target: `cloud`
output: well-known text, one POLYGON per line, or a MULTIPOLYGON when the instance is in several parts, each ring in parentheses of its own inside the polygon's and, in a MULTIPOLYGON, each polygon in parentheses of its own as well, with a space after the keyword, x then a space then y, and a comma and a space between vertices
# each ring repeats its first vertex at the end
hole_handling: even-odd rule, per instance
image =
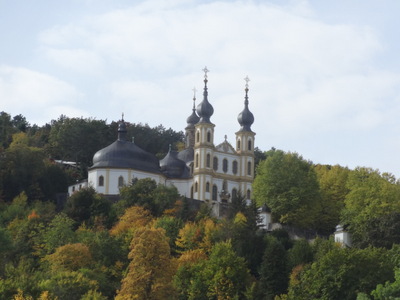
POLYGON ((13 115, 20 114, 27 116, 29 115, 28 121, 32 123, 36 123, 41 125, 49 121, 55 117, 51 112, 63 113, 64 114, 74 112, 74 117, 78 114, 84 114, 84 110, 79 110, 79 101, 82 97, 81 93, 77 91, 74 87, 65 82, 45 74, 37 72, 24 68, 18 68, 2 65, 0 68, 0 97, 2 100, 2 110, 3 110, 13 115), (56 109, 62 105, 63 109, 56 109))
MULTIPOLYGON (((333 148, 340 149, 351 158, 349 142, 365 147, 372 146, 364 141, 387 145, 388 137, 383 141, 379 132, 391 132, 394 136, 399 113, 400 74, 394 67, 390 72, 379 64, 383 61, 395 60, 388 51, 388 42, 374 21, 364 22, 338 18, 324 19, 314 2, 302 0, 286 1, 143 1, 133 4, 127 3, 105 13, 94 13, 42 31, 39 36, 37 52, 42 65, 50 66, 53 77, 39 73, 29 76, 44 84, 41 93, 32 88, 35 94, 42 94, 48 110, 53 106, 55 111, 76 107, 78 111, 71 114, 89 112, 93 118, 117 120, 124 111, 127 121, 147 123, 153 126, 160 124, 179 130, 184 130, 186 117, 191 113, 193 85, 198 89, 197 104, 202 100, 202 69, 206 64, 211 71, 209 75, 209 98, 216 111, 211 119, 216 125, 216 144, 227 134, 231 143, 238 128, 237 115, 243 108, 245 76, 250 76, 250 109, 255 115, 253 130, 257 132, 257 145, 265 150, 273 146, 303 152, 306 157, 317 161, 332 154, 333 148), (50 86, 61 86, 54 90, 50 86), (308 157, 306 152, 316 156, 308 157)), ((21 93, 22 80, 13 84, 7 76, 7 95, 21 93)), ((338 5, 336 14, 342 8, 338 5)), ((0 85, 4 91, 4 81, 0 85)))

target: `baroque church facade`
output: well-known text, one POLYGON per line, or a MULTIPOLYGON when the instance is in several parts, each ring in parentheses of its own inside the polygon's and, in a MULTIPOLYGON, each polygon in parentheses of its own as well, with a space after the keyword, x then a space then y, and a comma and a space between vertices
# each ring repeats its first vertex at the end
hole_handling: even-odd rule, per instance
POLYGON ((249 111, 248 86, 249 77, 246 77, 244 108, 239 114, 237 118, 240 128, 235 134, 237 138, 233 147, 226 139, 218 145, 214 145, 214 132, 215 126, 211 121, 214 110, 208 99, 208 87, 207 68, 205 68, 203 98, 202 102, 195 106, 195 96, 193 100, 193 107, 191 115, 187 119, 187 125, 185 129, 185 149, 179 152, 170 149, 168 153, 162 160, 158 160, 154 155, 145 151, 126 138, 127 134, 126 125, 123 119, 119 123, 117 140, 110 145, 96 152, 93 158, 93 164, 89 169, 87 182, 74 185, 69 188, 69 194, 86 186, 92 187, 99 193, 109 196, 115 196, 119 194, 119 188, 130 183, 135 178, 139 179, 150 178, 163 185, 174 185, 182 196, 214 204, 229 203, 231 199, 240 193, 249 201, 252 194, 252 184, 254 177, 254 150, 255 134, 250 127, 254 121, 254 115, 249 111))

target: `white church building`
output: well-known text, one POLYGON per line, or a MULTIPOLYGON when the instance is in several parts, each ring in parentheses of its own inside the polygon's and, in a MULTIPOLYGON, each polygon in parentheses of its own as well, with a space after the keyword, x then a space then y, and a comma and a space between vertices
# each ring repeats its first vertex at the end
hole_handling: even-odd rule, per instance
POLYGON ((249 109, 248 88, 248 80, 246 76, 244 107, 237 117, 239 128, 235 134, 236 138, 235 145, 231 145, 226 139, 219 144, 214 144, 214 132, 215 126, 211 121, 214 110, 208 99, 207 75, 208 71, 205 67, 203 99, 195 108, 195 96, 193 100, 193 107, 191 115, 187 119, 187 125, 185 129, 185 149, 179 152, 170 149, 168 153, 162 160, 138 147, 135 143, 127 140, 127 130, 123 117, 119 124, 117 140, 110 145, 96 152, 93 158, 93 164, 88 171, 88 180, 69 187, 69 194, 86 186, 91 186, 99 193, 109 196, 115 196, 119 194, 120 187, 130 184, 134 178, 140 179, 147 178, 153 179, 159 184, 174 185, 182 196, 215 204, 222 203, 229 203, 233 197, 241 192, 249 201, 252 195, 252 184, 254 177, 254 155, 255 133, 250 129, 255 119, 249 109))

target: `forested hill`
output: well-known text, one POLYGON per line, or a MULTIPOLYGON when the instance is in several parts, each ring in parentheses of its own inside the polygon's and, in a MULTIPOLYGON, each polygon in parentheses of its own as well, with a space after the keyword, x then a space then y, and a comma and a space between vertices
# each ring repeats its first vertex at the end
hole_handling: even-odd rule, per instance
MULTIPOLYGON (((242 195, 232 199, 226 219, 216 219, 211 215, 209 206, 205 203, 198 212, 191 210, 187 200, 178 194, 176 188, 159 185, 151 179, 134 180, 120 190, 121 200, 113 204, 90 188, 77 191, 69 198, 62 210, 56 209, 54 194, 65 190, 69 182, 86 177, 86 168, 90 165, 93 153, 116 140, 117 123, 91 119, 69 118, 64 116, 41 127, 31 125, 20 115, 13 117, 3 112, 0 116, 0 300, 158 299, 197 300, 204 299, 304 300, 313 299, 397 299, 400 295, 400 185, 394 176, 364 167, 351 170, 343 166, 316 165, 298 154, 275 149, 255 152, 258 163, 253 189, 253 201, 249 206, 242 195), (274 222, 299 229, 316 232, 318 237, 313 240, 292 240, 283 228, 269 232, 258 227, 258 209, 262 206, 270 211, 274 222), (353 235, 352 248, 343 247, 332 239, 332 234, 339 222, 353 235), (57 160, 78 161, 80 168, 63 167, 53 162, 57 160)), ((183 134, 160 126, 154 128, 144 125, 128 124, 129 135, 143 148, 157 155, 164 155, 170 144, 181 148, 183 134)))

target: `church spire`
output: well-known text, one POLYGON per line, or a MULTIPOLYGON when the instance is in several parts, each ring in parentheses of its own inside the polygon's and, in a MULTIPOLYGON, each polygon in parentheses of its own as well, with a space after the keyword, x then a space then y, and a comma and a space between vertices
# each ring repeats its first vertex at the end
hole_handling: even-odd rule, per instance
POLYGON ((240 132, 241 131, 248 131, 252 132, 251 127, 251 126, 254 122, 254 117, 252 113, 250 111, 248 107, 249 103, 248 96, 249 87, 248 83, 250 80, 247 75, 245 79, 246 83, 245 88, 245 95, 244 108, 242 112, 238 115, 238 121, 241 126, 240 132))
POLYGON ((194 94, 193 99, 193 103, 192 114, 187 118, 187 122, 188 126, 193 125, 194 125, 199 122, 200 118, 197 116, 195 106, 196 97, 196 93, 197 91, 195 87, 193 89, 194 94))
POLYGON ((208 79, 207 74, 209 71, 206 66, 203 70, 205 74, 204 77, 204 83, 203 100, 197 107, 197 114, 198 114, 200 118, 199 122, 202 123, 211 123, 210 118, 213 114, 214 110, 212 105, 208 102, 208 90, 207 85, 208 79))
POLYGON ((120 122, 119 121, 118 132, 118 140, 121 141, 126 141, 127 132, 126 125, 124 119, 124 113, 122 113, 122 118, 120 122))

